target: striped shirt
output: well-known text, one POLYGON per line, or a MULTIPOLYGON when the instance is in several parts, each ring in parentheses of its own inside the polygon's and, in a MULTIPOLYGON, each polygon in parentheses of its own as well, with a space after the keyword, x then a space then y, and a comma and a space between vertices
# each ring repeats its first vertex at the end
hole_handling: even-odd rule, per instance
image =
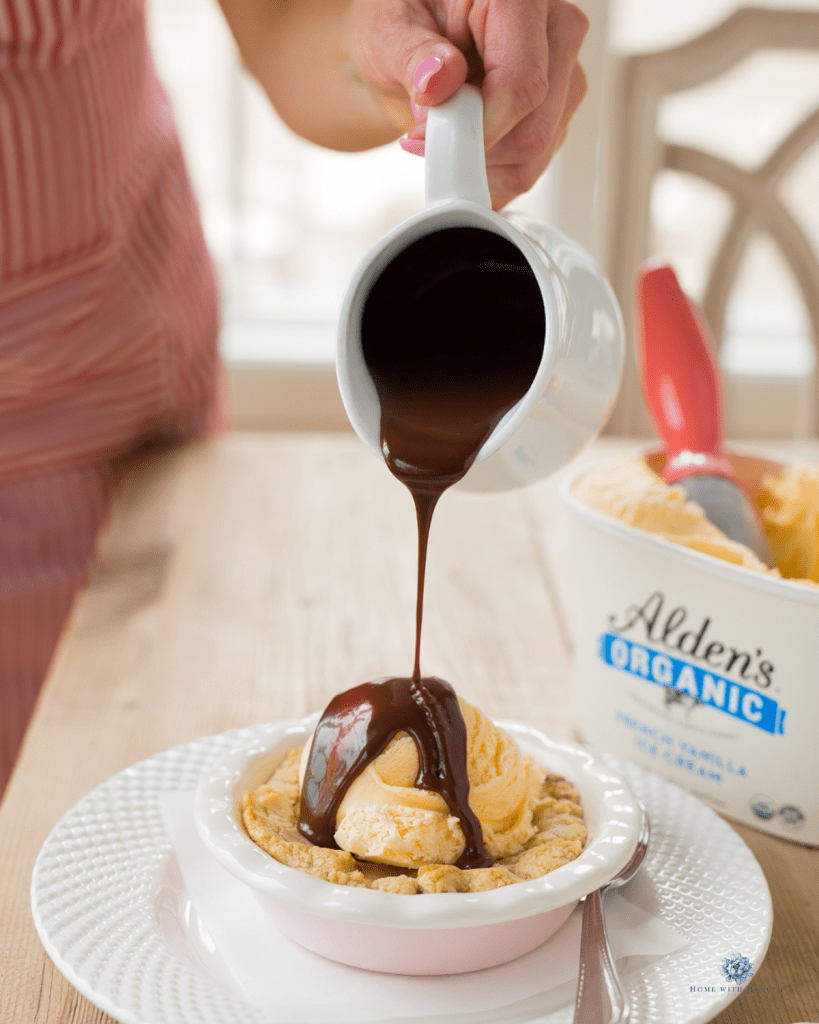
POLYGON ((218 423, 217 299, 214 278, 167 98, 157 78, 147 41, 144 0, 0 0, 0 700, 0 791, 20 732, 76 590, 83 582, 110 499, 110 460, 150 437, 195 437, 218 423))

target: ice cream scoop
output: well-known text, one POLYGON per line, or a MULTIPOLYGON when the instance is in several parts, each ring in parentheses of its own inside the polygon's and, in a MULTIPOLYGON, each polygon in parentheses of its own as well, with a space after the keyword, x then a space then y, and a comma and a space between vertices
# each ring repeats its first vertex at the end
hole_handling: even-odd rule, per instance
MULTIPOLYGON (((362 859, 398 867, 417 868, 427 864, 453 864, 461 857, 465 842, 463 819, 455 816, 441 795, 429 786, 418 786, 421 764, 415 740, 407 731, 399 730, 383 751, 355 774, 337 808, 332 825, 336 845, 362 859)), ((457 706, 463 719, 465 744, 463 769, 468 787, 468 805, 478 821, 487 852, 492 860, 516 854, 534 833, 533 814, 545 772, 522 754, 514 740, 474 706, 457 697, 457 706)), ((310 774, 311 743, 306 745, 301 762, 300 781, 310 774)), ((343 743, 331 757, 348 760, 350 729, 345 729, 343 743)), ((410 681, 386 680, 375 685, 377 690, 389 683, 410 681)), ((356 705, 356 718, 360 718, 360 705, 356 705)), ((347 694, 358 694, 359 688, 347 694)))
POLYGON ((698 310, 683 292, 671 266, 650 262, 640 270, 637 285, 637 302, 641 344, 643 388, 652 417, 666 448, 666 462, 662 474, 667 483, 681 485, 690 499, 700 505, 709 520, 733 540, 748 546, 768 566, 774 564, 758 516, 723 451, 722 394, 710 338, 698 310))

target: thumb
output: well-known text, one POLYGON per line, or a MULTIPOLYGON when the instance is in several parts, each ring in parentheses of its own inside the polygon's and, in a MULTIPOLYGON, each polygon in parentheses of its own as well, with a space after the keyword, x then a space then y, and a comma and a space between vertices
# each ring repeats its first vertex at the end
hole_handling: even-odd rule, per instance
POLYGON ((428 40, 421 44, 412 54, 406 65, 401 79, 411 100, 420 107, 436 106, 451 97, 466 81, 468 70, 467 60, 458 48, 441 37, 433 41, 428 40))
MULTIPOLYGON (((389 92, 401 88, 412 102, 420 106, 434 106, 449 98, 466 80, 468 69, 466 58, 456 45, 440 33, 439 26, 426 5, 418 0, 407 0, 399 5, 383 5, 380 15, 369 27, 362 55, 365 65, 369 63, 373 79, 389 92)), ((363 38, 359 34, 359 45, 363 38)))

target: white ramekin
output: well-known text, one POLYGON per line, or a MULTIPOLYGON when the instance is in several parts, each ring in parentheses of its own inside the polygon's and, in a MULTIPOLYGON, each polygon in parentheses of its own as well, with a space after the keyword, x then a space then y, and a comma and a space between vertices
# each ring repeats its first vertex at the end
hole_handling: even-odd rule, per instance
POLYGON ((640 820, 639 807, 625 783, 589 750, 574 743, 552 739, 538 730, 517 723, 498 722, 522 747, 552 772, 563 775, 579 790, 589 838, 579 858, 539 879, 519 882, 491 892, 468 894, 401 895, 335 885, 279 863, 250 840, 241 822, 241 796, 265 780, 288 749, 301 745, 311 733, 318 716, 313 715, 301 720, 260 726, 254 729, 254 741, 243 749, 226 754, 201 777, 196 791, 195 814, 199 834, 214 857, 232 874, 253 888, 284 934, 297 943, 324 957, 360 968, 399 974, 453 974, 495 966, 529 952, 556 932, 582 897, 614 875, 627 861, 636 843, 640 820))

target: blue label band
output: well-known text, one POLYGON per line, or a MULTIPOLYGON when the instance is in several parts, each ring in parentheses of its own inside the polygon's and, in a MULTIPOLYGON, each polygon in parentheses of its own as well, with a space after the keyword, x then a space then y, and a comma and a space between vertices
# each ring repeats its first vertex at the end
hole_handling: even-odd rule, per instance
POLYGON ((732 680, 721 677, 687 661, 670 656, 611 633, 605 633, 599 639, 599 658, 609 666, 655 684, 689 696, 700 704, 711 707, 771 734, 783 734, 785 711, 775 700, 732 680))

